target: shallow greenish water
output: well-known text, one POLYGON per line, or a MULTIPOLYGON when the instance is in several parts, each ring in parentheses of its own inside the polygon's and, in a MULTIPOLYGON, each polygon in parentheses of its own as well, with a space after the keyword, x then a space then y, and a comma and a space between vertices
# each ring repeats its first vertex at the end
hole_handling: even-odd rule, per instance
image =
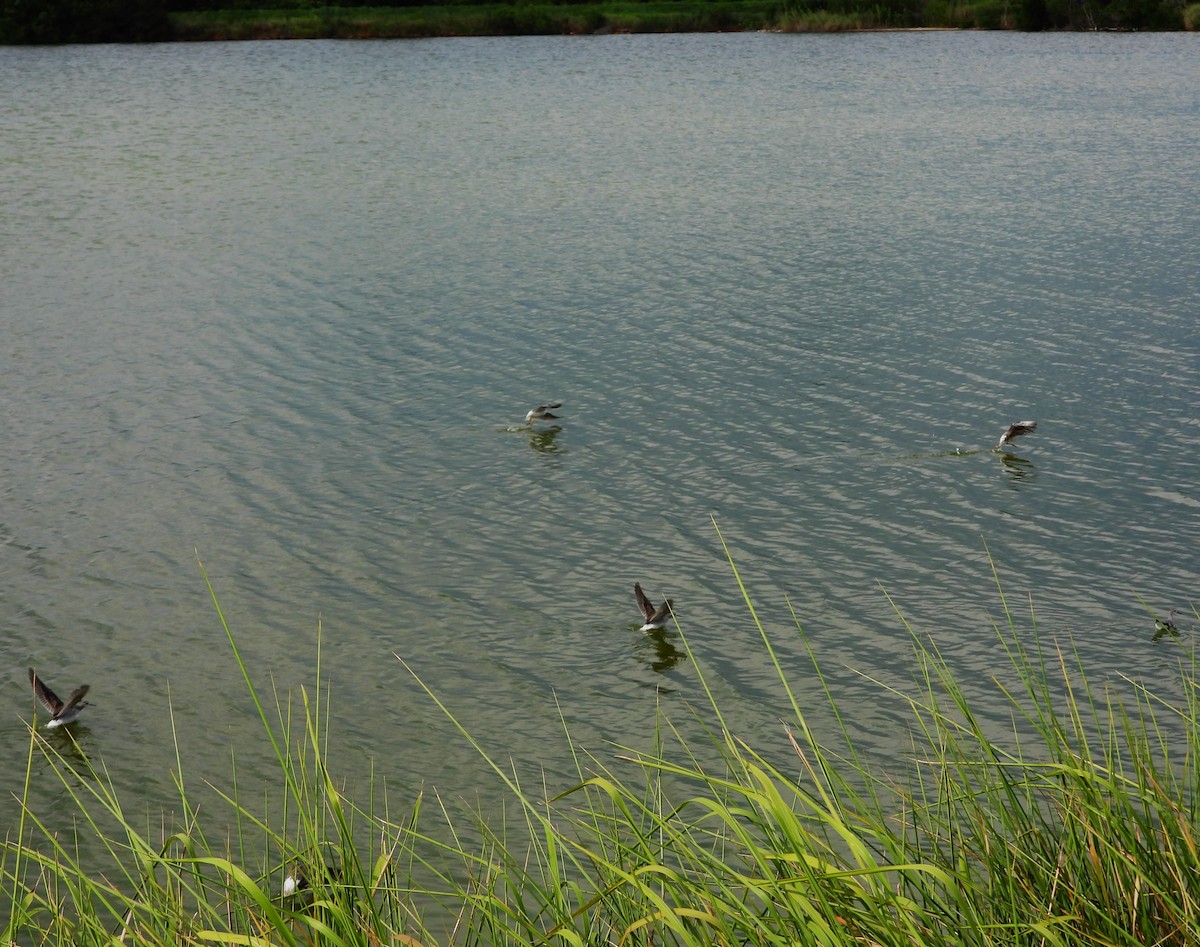
MULTIPOLYGON (((24 759, 30 664, 61 692, 90 681, 94 702, 75 734, 137 806, 156 811, 172 800, 170 699, 189 777, 227 783, 233 746, 243 787, 274 779, 254 716, 195 561, 202 558, 253 671, 284 691, 313 683, 318 625, 334 699, 335 762, 353 779, 373 766, 399 799, 429 784, 453 797, 497 791, 478 760, 394 658, 407 660, 489 748, 558 784, 570 770, 558 712, 585 746, 649 742, 655 711, 703 702, 676 634, 639 634, 632 584, 669 597, 732 722, 750 742, 776 746, 786 707, 714 533, 715 516, 801 691, 812 672, 787 610, 790 598, 862 747, 885 761, 903 753, 902 716, 863 675, 905 682, 911 644, 885 590, 1001 720, 1007 712, 985 683, 1003 661, 990 624, 1002 615, 989 550, 1014 607, 1034 606, 1046 637, 1071 635, 1101 681, 1125 672, 1169 689, 1178 643, 1188 647, 1198 624, 1183 614, 1181 642, 1153 641, 1152 609, 1187 608, 1200 572, 1198 238, 1200 72, 1190 36, 942 34, 714 35, 0 49, 0 162, 4 441, 0 456, 0 677, 9 710, 0 727, 0 755, 24 759), (526 409, 544 400, 564 401, 559 424, 534 433, 519 426, 526 409), (989 450, 1007 422, 1031 417, 1041 426, 1004 456, 989 450)), ((14 821, 15 765, 0 801, 0 822, 14 821)), ((62 797, 48 785, 34 789, 38 805, 62 797)))

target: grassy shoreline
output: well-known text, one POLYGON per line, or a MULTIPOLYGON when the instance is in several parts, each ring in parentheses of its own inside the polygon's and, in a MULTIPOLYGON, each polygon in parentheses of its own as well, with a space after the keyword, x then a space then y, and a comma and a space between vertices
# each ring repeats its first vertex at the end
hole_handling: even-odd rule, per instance
POLYGON ((29 807, 0 850, 0 887, 10 918, 0 942, 85 947, 92 944, 407 947, 557 944, 702 947, 717 945, 975 947, 1192 945, 1200 931, 1200 800, 1200 695, 1195 655, 1178 649, 1181 698, 1172 703, 1131 678, 1093 684, 1068 645, 1042 640, 1012 613, 996 578, 1004 619, 994 627, 998 662, 993 683, 1008 702, 1014 726, 1003 736, 990 735, 932 640, 899 620, 912 642, 914 675, 910 693, 880 684, 880 695, 908 716, 909 773, 879 773, 864 763, 817 661, 793 687, 730 559, 732 573, 791 709, 766 753, 730 733, 703 667, 677 628, 696 672, 695 713, 704 719, 711 746, 690 745, 660 712, 651 752, 613 746, 597 756, 565 736, 578 773, 561 792, 526 790, 511 763, 478 744, 414 670, 399 660, 505 787, 517 817, 460 831, 464 820, 435 797, 432 816, 421 794, 398 816, 372 784, 365 807, 354 802, 328 767, 329 719, 318 648, 316 687, 295 717, 286 701, 264 704, 213 593, 214 604, 279 766, 280 816, 220 788, 237 829, 193 801, 176 748, 179 810, 157 838, 129 823, 104 768, 31 732, 27 775, 36 763, 52 765, 77 812, 77 832, 95 832, 114 863, 101 873, 80 867, 68 840, 46 833, 29 807), (810 731, 798 685, 807 703, 826 702, 841 725, 832 749, 810 731), (450 827, 448 838, 427 830, 431 821, 450 827), (304 880, 297 893, 286 896, 287 878, 304 880))
MULTIPOLYGON (((789 33, 818 33, 893 30, 1027 29, 1034 23, 1041 1, 977 0, 931 0, 918 7, 885 2, 861 5, 783 0, 629 0, 577 3, 523 2, 453 3, 396 7, 328 6, 298 8, 228 9, 171 13, 172 36, 179 41, 298 39, 381 39, 480 36, 767 31, 789 33)), ((1160 15, 1166 29, 1200 29, 1200 4, 1160 15)), ((1102 29, 1092 15, 1076 28, 1102 29)), ((1102 28, 1122 29, 1119 24, 1102 28)))
POLYGON ((918 29, 1118 31, 1175 31, 1200 29, 1200 3, 1185 4, 1184 0, 639 0, 511 0, 504 2, 393 0, 386 6, 351 6, 352 0, 265 0, 263 8, 246 8, 256 0, 0 0, 0 43, 17 44, 308 39, 409 39, 433 37, 763 31, 786 33, 818 33, 918 29))
POLYGON ((381 7, 319 7, 303 9, 218 10, 177 13, 171 16, 174 38, 182 41, 293 39, 381 39, 486 36, 545 35, 595 35, 645 33, 787 31, 825 32, 891 28, 890 18, 877 15, 814 13, 781 15, 777 0, 712 0, 708 2, 679 2, 675 0, 654 0, 650 2, 544 3, 495 3, 381 7))
POLYGON ((320 7, 299 9, 217 10, 171 14, 175 39, 182 41, 288 39, 377 39, 525 35, 575 35, 644 32, 715 32, 765 29, 778 5, 774 0, 718 0, 701 3, 682 3, 662 0, 648 3, 497 3, 430 5, 403 7, 320 7))

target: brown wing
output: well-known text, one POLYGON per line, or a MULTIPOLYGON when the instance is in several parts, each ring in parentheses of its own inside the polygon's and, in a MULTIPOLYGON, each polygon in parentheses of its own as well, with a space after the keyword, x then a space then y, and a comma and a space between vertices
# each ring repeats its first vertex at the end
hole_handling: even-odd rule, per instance
POLYGON ((1029 422, 1022 421, 1011 424, 1001 436, 996 446, 997 450, 1001 448, 1005 443, 1009 442, 1015 438, 1026 434, 1033 433, 1037 427, 1037 422, 1033 421, 1029 422))
POLYGON ((57 716, 62 710, 64 705, 60 698, 39 678, 33 668, 29 668, 29 678, 36 697, 52 715, 57 716))
POLYGON ((654 605, 647 597, 643 591, 639 583, 635 583, 635 594, 638 605, 645 617, 647 623, 654 620, 656 612, 654 605))
POLYGON ((91 685, 82 685, 71 694, 66 704, 60 713, 65 713, 77 705, 88 692, 91 685))

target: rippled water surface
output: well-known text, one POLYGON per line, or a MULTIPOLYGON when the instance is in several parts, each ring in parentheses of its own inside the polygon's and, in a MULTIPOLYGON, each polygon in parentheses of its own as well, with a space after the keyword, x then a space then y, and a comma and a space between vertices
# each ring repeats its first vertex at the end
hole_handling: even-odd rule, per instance
MULTIPOLYGON (((817 685, 787 605, 794 607, 856 737, 885 758, 903 744, 901 715, 863 675, 904 683, 912 644, 887 595, 1004 717, 985 681, 1004 661, 991 624, 1003 616, 988 553, 1025 630, 1031 601, 1043 636, 1071 636, 1101 682, 1124 672, 1169 686, 1171 665, 1200 626, 1185 612, 1179 642, 1153 641, 1150 614, 1195 603, 1200 559, 1200 267, 1200 76, 1192 36, 1032 36, 936 33, 803 37, 764 34, 0 49, 0 277, 3 440, 0 450, 0 755, 24 760, 31 664, 62 692, 89 681, 94 700, 75 735, 126 790, 129 809, 171 804, 172 706, 188 777, 229 785, 233 745, 244 785, 276 778, 196 559, 203 560, 252 671, 265 689, 313 685, 320 627, 340 767, 352 777, 374 767, 401 800, 425 783, 454 796, 493 791, 472 752, 395 658, 404 658, 489 748, 564 785, 570 765, 558 713, 586 747, 648 742, 658 705, 674 713, 703 698, 677 633, 638 633, 632 583, 674 600, 682 628, 732 721, 752 743, 776 744, 786 705, 712 526, 714 516, 802 695, 817 685), (1030 417, 1040 428, 1003 455, 990 450, 1005 424, 1030 417), (519 423, 531 405, 561 399, 560 422, 531 432, 519 423)), ((13 820, 16 767, 1 788, 0 822, 13 820)))

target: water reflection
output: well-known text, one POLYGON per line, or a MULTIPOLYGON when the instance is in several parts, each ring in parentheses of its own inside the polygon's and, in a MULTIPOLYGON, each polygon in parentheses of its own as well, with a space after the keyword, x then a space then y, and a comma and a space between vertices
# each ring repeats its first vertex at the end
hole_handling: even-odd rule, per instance
MULTIPOLYGON (((78 50, 47 48, 0 56, 5 124, 6 194, 23 236, 3 249, 6 358, 0 608, 10 653, 34 656, 49 646, 143 691, 184 651, 205 653, 223 638, 195 567, 200 548, 226 607, 237 607, 248 659, 289 687, 313 680, 312 648, 292 646, 307 616, 329 614, 338 642, 321 657, 323 672, 370 695, 396 692, 395 649, 514 759, 537 759, 551 783, 577 774, 539 680, 555 680, 587 736, 642 732, 646 681, 695 693, 678 631, 636 632, 631 592, 609 592, 630 574, 683 590, 711 628, 741 626, 745 608, 708 516, 717 510, 740 563, 785 624, 784 595, 837 620, 827 642, 831 679, 869 752, 902 758, 856 675, 903 673, 912 652, 878 589, 887 585, 924 624, 967 607, 980 616, 997 604, 983 542, 1009 587, 1032 591, 1046 627, 1079 626, 1081 659, 1105 672, 1137 667, 1152 620, 1126 621, 1130 582, 1155 602, 1186 601, 1200 568, 1197 342, 1194 249, 1200 226, 1177 196, 1197 191, 1194 127, 1178 115, 1200 86, 1186 37, 1146 34, 1111 60, 1087 37, 962 36, 945 43, 910 34, 796 44, 754 34, 692 34, 583 47, 558 38, 440 40, 421 46, 293 44, 192 44, 157 53, 114 45, 88 50, 88 69, 68 68, 78 50), (986 459, 1008 419, 1038 414, 1059 433, 1010 445, 1071 475, 1060 489, 1042 490, 1028 461, 986 459), (1142 167, 1147 140, 1159 158, 1151 171, 1077 199, 1101 152, 1108 167, 1142 167), (559 635, 598 666, 613 653, 631 674, 562 674, 559 635), (996 200, 976 183, 1025 166, 1020 200, 996 200), (565 397, 567 422, 522 423, 540 397, 565 397), (127 141, 171 142, 163 160, 129 162, 127 141), (776 201, 762 201, 762 180, 795 165, 776 201), (606 644, 602 657, 572 627, 580 613, 606 644), (1092 430, 1122 432, 1097 465, 1092 430), (542 478, 545 506, 513 500, 542 478), (1072 121, 1103 101, 1113 122, 1072 121), (812 95, 804 122, 787 119, 797 98, 812 95), (96 101, 130 104, 114 123, 96 101), (454 200, 448 206, 444 169, 456 168, 454 200), (853 187, 886 162, 878 187, 853 187), (1022 132, 996 138, 998 120, 1022 132)), ((377 753, 406 789, 433 772, 440 792, 475 795, 477 758, 468 744, 334 700, 329 723, 350 764, 377 753)), ((142 807, 172 806, 179 796, 159 758, 175 736, 170 714, 145 712, 122 728, 111 704, 77 740, 142 807)), ((196 673, 171 673, 179 704, 213 709, 181 722, 195 772, 227 773, 230 731, 248 740, 244 684, 223 643, 196 673)), ((747 717, 778 671, 758 646, 720 655, 747 717)), ((990 621, 955 621, 962 673, 992 672, 990 621)), ((21 759, 25 731, 0 727, 0 759, 21 759)), ((271 760, 237 776, 272 785, 271 760)), ((21 810, 5 791, 0 823, 13 825, 21 810)), ((978 708, 996 722, 1008 719, 1003 699, 978 708)))
POLYGON ((650 669, 658 673, 663 673, 672 669, 680 663, 686 657, 686 653, 673 643, 674 633, 667 629, 661 628, 651 630, 645 633, 644 641, 649 642, 651 654, 644 658, 645 662, 650 669))
POLYGON ((1161 625, 1161 626, 1156 625, 1156 629, 1152 637, 1152 641, 1156 642, 1166 638, 1178 638, 1179 634, 1178 629, 1174 626, 1161 625))
POLYGON ((1006 452, 999 455, 999 459, 1010 476, 1010 486, 1015 486, 1021 482, 1034 480, 1037 474, 1036 469, 1032 462, 1024 458, 1006 452))
POLYGON ((565 450, 563 446, 556 444, 556 438, 562 430, 561 425, 555 425, 549 428, 529 430, 529 445, 531 449, 543 453, 559 453, 565 450))
POLYGON ((75 773, 92 779, 96 778, 93 767, 80 741, 89 741, 91 730, 87 726, 75 724, 69 729, 61 727, 39 733, 39 738, 47 744, 53 755, 69 763, 75 773))

